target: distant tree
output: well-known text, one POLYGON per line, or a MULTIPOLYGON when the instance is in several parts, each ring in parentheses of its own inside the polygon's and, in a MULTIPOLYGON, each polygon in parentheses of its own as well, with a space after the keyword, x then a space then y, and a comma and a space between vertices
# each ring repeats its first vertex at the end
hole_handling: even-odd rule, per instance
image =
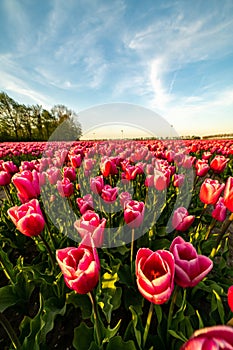
POLYGON ((1 121, 6 133, 7 133, 10 138, 14 137, 17 141, 19 140, 19 136, 20 122, 18 110, 19 106, 20 105, 16 102, 5 93, 1 91, 0 96, 0 117, 1 121), (12 132, 13 130, 13 134, 12 136, 12 132))

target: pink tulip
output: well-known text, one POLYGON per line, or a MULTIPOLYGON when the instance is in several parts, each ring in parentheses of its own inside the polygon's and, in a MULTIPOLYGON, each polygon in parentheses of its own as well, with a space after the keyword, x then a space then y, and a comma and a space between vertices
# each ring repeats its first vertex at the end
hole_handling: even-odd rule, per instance
POLYGON ((86 194, 88 195, 84 195, 83 198, 77 198, 76 201, 78 205, 81 215, 82 215, 88 210, 93 210, 94 207, 92 195, 90 194, 86 194))
POLYGON ((124 219, 126 223, 129 227, 134 228, 138 227, 142 224, 144 217, 145 206, 143 202, 139 202, 135 200, 130 200, 126 202, 125 201, 124 212, 124 219))
POLYGON ((206 160, 202 160, 198 159, 195 164, 196 174, 196 175, 201 177, 205 176, 208 172, 210 168, 206 160))
POLYGON ((174 214, 172 220, 172 224, 173 228, 182 232, 186 231, 192 224, 195 218, 195 216, 189 214, 186 208, 182 207, 180 207, 174 211, 174 214))
POLYGON ((217 181, 219 180, 213 180, 209 178, 208 178, 206 179, 205 179, 201 186, 199 197, 200 195, 200 200, 205 204, 216 204, 225 186, 225 184, 221 184, 217 181))
POLYGON ((97 252, 92 243, 90 237, 86 236, 83 240, 78 248, 74 247, 70 247, 62 249, 56 251, 56 258, 64 277, 64 281, 69 288, 75 291, 80 294, 85 294, 93 290, 97 284, 99 280, 100 264, 97 252))
POLYGON ((93 193, 97 194, 101 194, 102 190, 104 186, 104 182, 103 175, 99 175, 101 176, 97 176, 93 178, 90 178, 90 189, 91 189, 93 193))
POLYGON ((73 167, 64 167, 63 171, 64 177, 69 179, 72 183, 73 182, 76 180, 76 173, 73 167))
POLYGON ((179 236, 172 241, 170 248, 170 252, 173 254, 175 261, 175 283, 184 288, 189 287, 194 287, 210 272, 213 267, 213 262, 207 257, 203 255, 198 255, 195 249, 191 243, 185 241, 179 236))
POLYGON ((174 187, 178 187, 178 188, 182 186, 184 182, 185 178, 186 177, 182 174, 174 174, 174 176, 173 183, 174 187))
POLYGON ((101 247, 103 243, 104 235, 104 231, 106 224, 106 219, 104 218, 100 219, 99 215, 93 211, 89 210, 87 210, 82 216, 81 218, 75 221, 74 226, 82 238, 83 238, 88 234, 90 234, 96 247, 101 247))
POLYGON ((109 185, 105 185, 102 190, 101 195, 102 198, 105 202, 110 204, 115 202, 118 194, 118 188, 116 187, 112 187, 109 185))
POLYGON ((125 203, 130 200, 132 199, 131 194, 128 192, 121 192, 119 196, 120 202, 121 207, 124 208, 125 203))
POLYGON ((67 178, 65 178, 61 181, 57 181, 57 189, 61 197, 69 197, 73 194, 74 190, 74 186, 72 182, 67 178))
POLYGON ((21 173, 17 173, 12 177, 12 181, 18 191, 18 196, 21 202, 24 203, 33 198, 37 198, 40 194, 39 176, 36 170, 28 171, 30 170, 26 170, 21 173))
POLYGON ((174 271, 175 273, 174 259, 173 255, 169 252, 165 250, 158 250, 154 252, 147 248, 140 248, 137 253, 136 258, 136 271, 137 285, 140 292, 144 298, 151 302, 155 304, 162 304, 168 301, 174 288, 174 271))
POLYGON ((216 203, 211 215, 214 219, 219 221, 222 222, 226 219, 227 213, 227 209, 224 203, 224 198, 222 197, 220 197, 217 203, 216 203))
POLYGON ((5 161, 2 165, 3 170, 4 170, 11 174, 14 174, 18 172, 18 167, 12 162, 14 161, 5 161))
POLYGON ((57 182, 58 181, 62 180, 62 177, 60 169, 54 166, 50 168, 49 168, 46 173, 47 173, 48 180, 51 185, 55 185, 57 182))
POLYGON ((180 350, 233 350, 233 328, 229 326, 221 325, 216 325, 218 326, 206 327, 198 330, 194 332, 190 339, 182 346, 180 350))
POLYGON ((43 230, 44 229, 45 221, 42 214, 39 203, 37 199, 33 199, 28 202, 19 206, 15 206, 11 208, 8 210, 8 214, 18 230, 23 234, 30 237, 39 235, 43 230))
POLYGON ((154 175, 154 185, 157 190, 161 191, 167 188, 169 183, 170 178, 169 176, 170 174, 163 172, 159 170, 155 170, 154 175))
POLYGON ((6 171, 0 171, 0 186, 5 186, 10 184, 11 180, 11 174, 6 171))

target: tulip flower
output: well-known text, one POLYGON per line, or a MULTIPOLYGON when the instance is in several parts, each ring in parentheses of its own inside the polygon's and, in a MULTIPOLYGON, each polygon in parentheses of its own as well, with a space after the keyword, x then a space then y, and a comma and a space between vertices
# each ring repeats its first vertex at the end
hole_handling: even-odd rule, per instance
POLYGON ((82 162, 82 158, 81 154, 77 154, 77 155, 70 156, 70 162, 72 167, 74 168, 78 168, 80 167, 82 162))
POLYGON ((21 173, 17 173, 12 177, 12 181, 18 191, 18 196, 21 202, 24 203, 33 198, 37 198, 39 196, 40 192, 39 178, 38 174, 36 170, 28 171, 30 170, 26 170, 21 173))
POLYGON ((14 161, 6 161, 2 163, 2 166, 3 170, 4 170, 11 174, 14 174, 18 172, 18 167, 12 162, 14 161))
POLYGON ((195 216, 189 214, 186 208, 182 207, 179 207, 179 208, 175 210, 172 220, 172 226, 177 230, 183 232, 187 230, 192 224, 195 218, 195 216))
POLYGON ((144 218, 144 214, 145 206, 143 202, 139 202, 135 200, 130 200, 126 202, 125 201, 124 212, 124 219, 126 223, 129 227, 134 228, 139 227, 142 223, 144 218))
POLYGON ((60 268, 63 274, 66 285, 71 289, 75 291, 79 294, 85 294, 93 290, 97 284, 99 280, 100 264, 97 252, 93 245, 91 241, 90 237, 85 237, 81 243, 78 248, 74 247, 70 247, 61 249, 56 251, 56 258, 60 268))
POLYGON ((8 210, 8 214, 18 230, 23 234, 30 237, 34 236, 38 236, 43 230, 45 225, 45 221, 43 217, 42 211, 41 211, 39 203, 37 199, 33 199, 28 202, 19 206, 15 206, 11 208, 8 210))
POLYGON ((179 236, 172 241, 170 248, 170 252, 173 254, 175 261, 175 283, 183 288, 196 286, 211 270, 213 268, 213 264, 212 260, 207 257, 203 255, 198 255, 196 251, 192 244, 183 240, 184 239, 179 236))
POLYGON ((11 174, 9 172, 5 171, 0 171, 0 186, 5 186, 10 184, 11 180, 11 174))
POLYGON ((163 172, 159 170, 155 170, 154 175, 154 185, 157 190, 161 191, 167 188, 170 180, 170 174, 163 172))
POLYGON ((228 300, 228 304, 231 311, 233 312, 233 285, 229 287, 228 290, 227 296, 228 300))
POLYGON ((99 175, 101 176, 97 176, 93 178, 90 178, 90 187, 93 193, 98 194, 100 194, 101 193, 104 186, 104 182, 103 175, 99 175))
POLYGON ((223 197, 224 199, 224 203, 228 210, 232 212, 233 214, 233 177, 228 177, 228 179, 227 179, 223 197))
POLYGON ((112 187, 109 185, 105 185, 102 190, 101 195, 102 198, 105 202, 110 204, 115 202, 118 194, 118 188, 116 187, 112 187))
POLYGON ((174 174, 174 176, 173 183, 174 187, 178 187, 178 188, 182 186, 184 182, 185 178, 186 177, 182 174, 174 174))
POLYGON ((115 163, 110 159, 106 158, 108 159, 102 160, 102 162, 100 164, 100 169, 103 176, 106 177, 109 175, 114 175, 118 173, 118 170, 115 163))
POLYGON ((202 160, 198 159, 195 164, 196 174, 197 176, 201 177, 205 176, 208 172, 210 168, 206 160, 202 160))
POLYGON ((76 201, 78 205, 81 215, 82 215, 88 210, 93 210, 94 207, 92 195, 90 194, 86 194, 88 195, 84 195, 83 198, 77 198, 76 201))
POLYGON ((224 169, 226 168, 227 162, 230 160, 224 157, 226 156, 220 155, 216 155, 210 163, 210 167, 215 173, 219 174, 224 171, 224 169))
POLYGON ((67 178, 72 182, 76 180, 76 173, 74 168, 72 167, 64 167, 63 171, 64 177, 65 178, 67 178))
POLYGON ((75 221, 74 226, 82 238, 83 238, 87 235, 90 234, 95 246, 98 247, 102 246, 104 237, 104 231, 106 224, 106 219, 104 218, 100 219, 99 215, 93 211, 91 210, 87 210, 82 216, 81 218, 75 221))
POLYGON ((154 252, 147 248, 140 248, 137 253, 136 258, 136 271, 137 285, 140 292, 146 299, 154 304, 162 304, 168 301, 174 288, 174 271, 175 273, 174 259, 173 255, 169 252, 165 250, 158 250, 154 252))
POLYGON ((208 178, 206 179, 205 179, 201 186, 200 191, 200 199, 203 203, 207 205, 210 204, 216 204, 225 186, 225 184, 220 184, 218 180, 213 180, 209 178, 208 178))
POLYGON ((61 181, 57 181, 57 189, 61 197, 69 197, 73 194, 74 190, 74 185, 70 181, 68 178, 65 178, 61 181))
POLYGON ((221 325, 216 325, 218 326, 206 327, 198 330, 194 332, 190 339, 182 346, 180 350, 205 350, 209 349, 214 350, 228 350, 233 349, 233 328, 229 326, 221 325))
POLYGON ((214 209, 211 214, 214 219, 221 222, 225 221, 227 214, 227 209, 224 203, 224 198, 222 197, 220 197, 218 201, 215 205, 214 209))
POLYGON ((125 204, 125 203, 130 200, 132 199, 131 194, 128 192, 122 192, 119 194, 120 204, 123 209, 125 204))
POLYGON ((46 171, 49 182, 52 185, 54 185, 58 182, 56 181, 61 181, 62 179, 61 170, 54 166, 50 168, 46 171))

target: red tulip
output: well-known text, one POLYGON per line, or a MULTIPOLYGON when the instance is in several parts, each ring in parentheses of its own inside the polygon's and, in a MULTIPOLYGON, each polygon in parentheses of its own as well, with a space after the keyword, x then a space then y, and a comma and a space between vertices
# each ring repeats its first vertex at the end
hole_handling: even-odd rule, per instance
POLYGON ((233 328, 229 326, 221 325, 216 325, 218 326, 206 327, 198 330, 194 332, 190 339, 182 346, 180 350, 229 350, 233 349, 233 328))
POLYGON ((81 154, 77 154, 77 155, 70 156, 71 167, 72 166, 74 168, 78 168, 80 167, 82 162, 82 158, 81 154))
POLYGON ((82 238, 83 238, 88 234, 90 234, 93 240, 95 246, 98 247, 102 246, 104 237, 104 231, 106 224, 106 219, 104 218, 100 219, 99 215, 93 211, 89 210, 87 210, 82 216, 79 220, 75 221, 74 226, 82 238))
POLYGON ((228 210, 232 212, 233 212, 233 177, 228 177, 228 179, 227 179, 223 197, 224 199, 224 203, 228 210))
POLYGON ((178 187, 178 188, 182 186, 184 182, 185 178, 186 177, 182 174, 174 174, 174 178, 173 183, 174 187, 178 187))
POLYGON ((118 173, 118 171, 115 162, 114 163, 111 159, 107 158, 107 159, 102 160, 100 164, 100 168, 101 172, 105 178, 106 177, 109 175, 114 175, 118 173))
POLYGON ((192 224, 195 218, 195 216, 189 214, 186 208, 182 207, 179 207, 179 208, 175 210, 172 220, 172 226, 176 229, 182 232, 186 231, 192 224))
POLYGON ((93 290, 97 284, 99 280, 100 264, 97 252, 93 245, 91 241, 90 237, 86 236, 78 248, 74 247, 70 247, 62 249, 56 251, 56 258, 64 277, 64 281, 69 288, 75 291, 80 294, 85 294, 93 290))
POLYGON ((228 290, 227 296, 228 300, 228 304, 231 311, 233 312, 233 285, 229 287, 228 290))
POLYGON ((63 171, 64 175, 64 178, 67 178, 72 182, 76 180, 76 173, 73 167, 64 167, 63 171))
POLYGON ((37 199, 33 199, 28 202, 19 206, 15 206, 13 207, 8 210, 8 214, 18 230, 23 234, 30 237, 39 235, 43 230, 44 229, 45 221, 42 214, 39 203, 37 199))
POLYGON ((219 180, 213 180, 209 178, 205 179, 201 186, 200 191, 200 200, 205 204, 216 204, 225 186, 225 184, 221 184, 217 181, 219 180))
POLYGON ((12 178, 13 185, 14 184, 18 191, 18 196, 21 202, 24 203, 33 198, 37 198, 39 196, 40 192, 39 178, 36 170, 32 170, 32 171, 27 170, 20 173, 16 173, 12 178))
POLYGON ((207 257, 203 255, 198 255, 195 249, 191 243, 185 241, 179 236, 172 241, 170 248, 170 252, 173 254, 175 261, 175 283, 184 288, 189 287, 193 287, 199 283, 211 270, 213 266, 213 262, 207 257))
POLYGON ((158 250, 154 252, 147 248, 140 248, 137 253, 136 258, 136 275, 138 288, 143 297, 149 301, 155 304, 163 304, 169 299, 174 288, 174 273, 175 269, 174 264, 174 259, 173 255, 169 252, 165 250, 158 250))
POLYGON ((126 223, 129 227, 134 228, 139 227, 142 223, 144 218, 144 214, 145 206, 143 202, 139 202, 135 200, 130 200, 126 202, 125 201, 124 212, 124 219, 126 223))
POLYGON ((219 174, 219 173, 223 172, 226 167, 227 163, 230 160, 224 157, 226 156, 220 155, 216 155, 210 163, 210 167, 214 172, 219 174))

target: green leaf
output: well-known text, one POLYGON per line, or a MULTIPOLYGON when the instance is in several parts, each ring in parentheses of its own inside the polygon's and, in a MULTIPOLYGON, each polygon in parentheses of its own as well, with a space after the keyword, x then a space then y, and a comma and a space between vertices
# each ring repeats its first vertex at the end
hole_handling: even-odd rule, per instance
POLYGON ((14 305, 20 302, 22 302, 17 295, 14 290, 14 287, 10 285, 6 285, 8 286, 1 287, 0 290, 0 312, 2 312, 9 307, 14 305))
POLYGON ((80 325, 74 329, 74 336, 72 346, 77 350, 88 350, 94 337, 94 329, 89 327, 83 322, 80 325))
POLYGON ((172 335, 173 337, 182 341, 182 342, 186 342, 187 340, 187 339, 182 332, 178 332, 180 333, 173 331, 175 330, 168 330, 168 333, 172 335))
POLYGON ((105 337, 103 341, 103 343, 108 342, 109 342, 109 340, 115 336, 119 329, 120 328, 121 320, 119 320, 116 326, 113 328, 112 329, 108 326, 107 330, 106 328, 105 331, 105 337))
POLYGON ((106 350, 135 350, 137 349, 133 341, 131 340, 124 342, 122 338, 119 336, 115 336, 117 337, 112 338, 107 346, 106 350))
POLYGON ((132 314, 132 320, 133 324, 134 334, 136 338, 138 346, 141 348, 141 333, 137 328, 138 323, 139 319, 138 320, 138 315, 135 311, 132 305, 129 308, 132 314))
POLYGON ((71 292, 66 294, 66 303, 68 304, 72 303, 75 308, 80 308, 82 313, 82 318, 84 319, 88 319, 91 317, 92 311, 92 306, 89 298, 88 295, 83 295, 76 293, 73 291, 71 292))
POLYGON ((0 251, 0 265, 2 268, 6 276, 10 281, 13 285, 15 283, 16 279, 16 272, 14 268, 14 266, 9 259, 7 252, 6 254, 1 248, 0 251))
POLYGON ((199 328, 198 326, 199 329, 204 328, 204 325, 201 317, 198 310, 196 310, 196 313, 198 318, 199 324, 199 328))
POLYGON ((223 325, 225 323, 224 320, 224 316, 225 314, 223 305, 220 297, 218 293, 213 289, 213 293, 214 293, 216 299, 218 312, 220 317, 220 319, 223 325))

